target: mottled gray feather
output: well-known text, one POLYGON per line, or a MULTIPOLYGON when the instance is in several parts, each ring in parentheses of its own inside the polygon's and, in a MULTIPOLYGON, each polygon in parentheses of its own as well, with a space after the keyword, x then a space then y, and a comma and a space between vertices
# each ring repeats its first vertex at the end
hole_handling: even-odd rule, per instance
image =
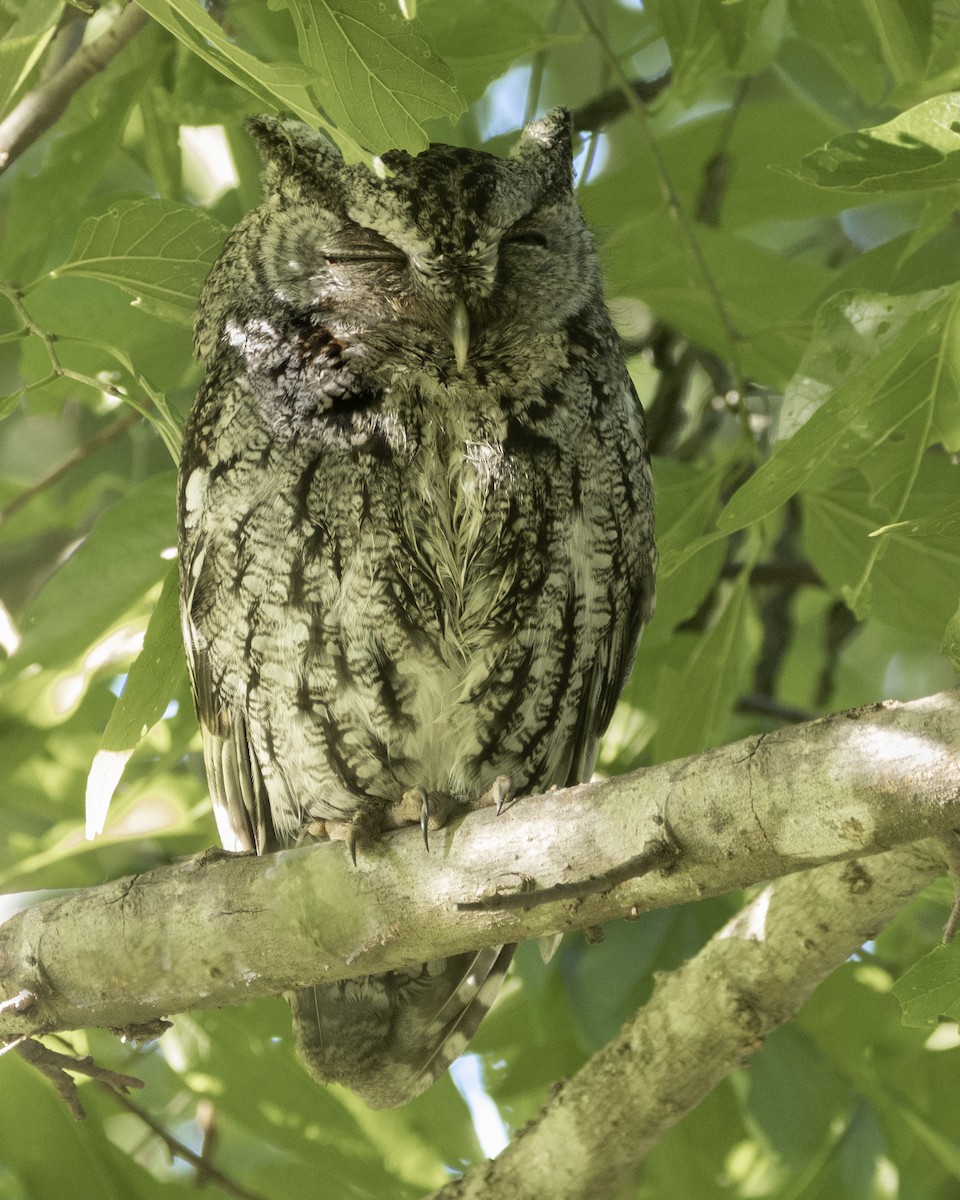
MULTIPOLYGON (((504 773, 522 795, 587 778, 654 601, 653 510, 643 417, 603 300, 595 248, 572 193, 570 119, 561 109, 528 127, 509 160, 438 144, 415 157, 396 150, 383 156, 386 178, 348 164, 316 133, 297 123, 264 116, 250 123, 265 158, 265 201, 233 230, 202 292, 195 337, 207 373, 186 427, 180 478, 181 577, 184 630, 213 801, 224 845, 263 852, 293 843, 318 822, 346 822, 396 803, 410 787, 476 800, 504 773)), ((493 1001, 513 950, 504 946, 298 993, 291 998, 298 1048, 315 1076, 348 1084, 375 1106, 401 1103, 420 1092, 461 1051, 493 1001)))

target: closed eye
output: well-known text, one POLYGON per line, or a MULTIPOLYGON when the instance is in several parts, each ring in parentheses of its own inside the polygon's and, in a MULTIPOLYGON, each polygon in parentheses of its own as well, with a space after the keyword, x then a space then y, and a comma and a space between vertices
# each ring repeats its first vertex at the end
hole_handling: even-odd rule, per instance
POLYGON ((406 256, 398 252, 381 252, 363 251, 361 252, 331 252, 324 255, 324 260, 327 265, 342 265, 372 263, 391 263, 398 264, 407 262, 406 256))
POLYGON ((321 247, 321 252, 327 265, 378 264, 404 264, 408 261, 405 253, 374 230, 349 223, 336 234, 326 240, 321 247))
POLYGON ((535 230, 517 230, 505 234, 501 240, 501 244, 521 245, 542 248, 548 248, 548 242, 545 235, 535 230))

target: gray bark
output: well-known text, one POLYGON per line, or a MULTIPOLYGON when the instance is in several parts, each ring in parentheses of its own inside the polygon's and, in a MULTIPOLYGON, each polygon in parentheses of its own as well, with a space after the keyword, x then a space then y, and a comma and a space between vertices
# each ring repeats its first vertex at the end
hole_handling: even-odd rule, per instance
POLYGON ((951 840, 960 820, 956 747, 960 744, 960 697, 953 691, 908 704, 879 704, 745 741, 611 780, 522 800, 500 815, 481 810, 433 835, 426 854, 417 831, 402 831, 363 853, 354 869, 342 844, 320 844, 265 857, 182 863, 50 900, 21 912, 0 927, 0 1037, 91 1026, 127 1028, 190 1009, 227 1005, 313 983, 366 974, 477 947, 595 925, 640 911, 723 892, 833 861, 861 858, 930 837, 951 840), (540 889, 607 877, 666 832, 679 850, 675 867, 581 896, 518 908, 458 912, 457 904, 499 890, 518 891, 533 882, 540 889))

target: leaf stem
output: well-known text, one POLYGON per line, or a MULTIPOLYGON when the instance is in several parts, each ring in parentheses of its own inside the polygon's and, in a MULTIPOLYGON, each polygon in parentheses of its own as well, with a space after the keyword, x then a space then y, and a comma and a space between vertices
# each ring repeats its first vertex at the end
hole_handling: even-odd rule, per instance
POLYGON ((122 401, 154 426, 175 463, 179 459, 180 431, 169 410, 165 397, 138 374, 128 356, 118 349, 106 343, 72 336, 59 336, 44 329, 36 323, 23 303, 23 292, 0 282, 0 295, 6 297, 20 319, 24 328, 16 334, 35 336, 43 342, 50 362, 50 374, 25 386, 17 395, 22 396, 63 377, 95 391, 122 401), (135 398, 117 385, 64 367, 54 346, 58 343, 74 343, 94 348, 115 360, 144 393, 144 399, 135 398))

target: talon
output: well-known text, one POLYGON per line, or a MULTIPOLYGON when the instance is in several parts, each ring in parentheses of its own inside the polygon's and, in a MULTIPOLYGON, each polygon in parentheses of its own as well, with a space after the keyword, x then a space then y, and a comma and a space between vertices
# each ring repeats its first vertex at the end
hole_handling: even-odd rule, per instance
POLYGON ((357 867, 357 846, 359 839, 359 828, 355 823, 351 823, 348 828, 345 839, 354 867, 357 867))
POLYGON ((429 801, 427 793, 424 791, 421 803, 420 812, 420 822, 425 848, 429 853, 429 835, 428 830, 430 811, 429 801))
POLYGON ((506 775, 500 775, 495 780, 492 786, 491 791, 495 804, 496 815, 499 816, 508 802, 513 798, 514 793, 512 783, 510 777, 506 775))

